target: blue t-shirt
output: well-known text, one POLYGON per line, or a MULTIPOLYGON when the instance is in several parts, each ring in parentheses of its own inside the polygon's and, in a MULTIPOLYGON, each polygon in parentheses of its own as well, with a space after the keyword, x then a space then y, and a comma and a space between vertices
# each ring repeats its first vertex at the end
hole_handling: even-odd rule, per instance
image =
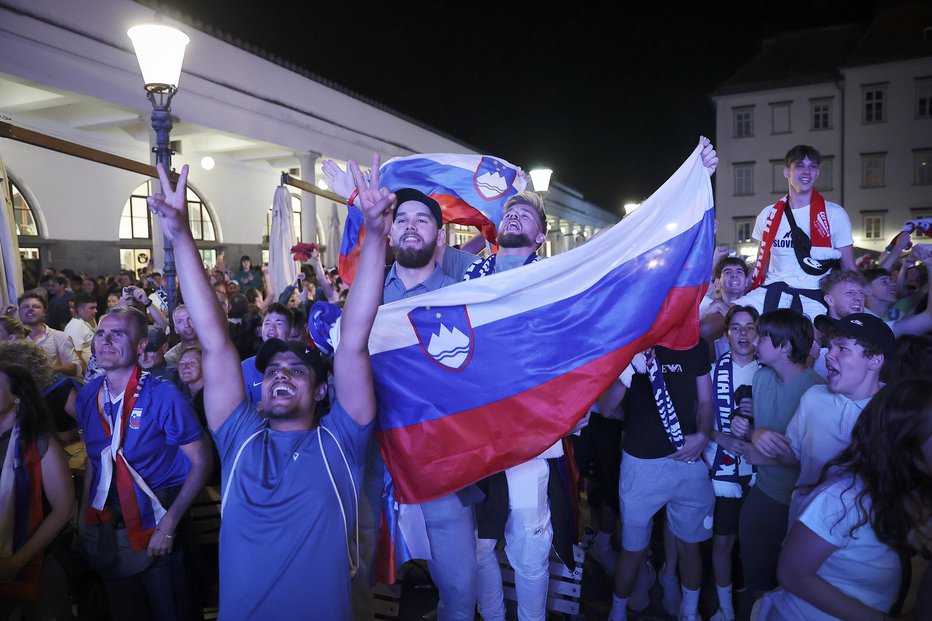
POLYGON ((262 386, 264 375, 256 369, 255 355, 242 361, 241 365, 245 390, 246 392, 246 398, 252 405, 258 405, 262 399, 262 386))
MULTIPOLYGON (((202 438, 202 429, 190 402, 173 384, 148 375, 127 425, 122 447, 127 460, 153 491, 181 485, 185 480, 190 469, 190 463, 179 447, 202 438)), ((100 419, 97 397, 105 378, 101 376, 88 383, 79 391, 76 403, 77 420, 82 430, 88 458, 94 466, 95 478, 100 474, 100 453, 111 441, 105 433, 100 419)))
MULTIPOLYGON (((355 503, 348 471, 334 439, 324 430, 283 432, 267 429, 267 421, 261 417, 245 399, 213 434, 222 462, 222 486, 226 499, 220 536, 220 619, 277 619, 311 618, 339 621, 352 619, 350 596, 350 569, 340 502, 346 514, 350 531, 354 533, 355 503), (330 471, 339 491, 339 501, 330 481, 318 438, 322 439, 330 471), (261 432, 244 448, 231 479, 233 461, 246 440, 257 431, 261 432)), ((336 401, 320 423, 338 439, 354 477, 357 493, 367 446, 374 424, 358 425, 336 401)))

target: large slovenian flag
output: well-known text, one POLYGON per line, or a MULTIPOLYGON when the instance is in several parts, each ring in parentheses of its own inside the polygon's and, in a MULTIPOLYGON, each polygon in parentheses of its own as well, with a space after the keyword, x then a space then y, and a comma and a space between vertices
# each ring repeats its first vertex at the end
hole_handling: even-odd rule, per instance
POLYGON ((714 219, 711 184, 698 149, 638 210, 615 226, 572 251, 510 271, 462 283, 380 307, 369 343, 378 402, 377 435, 400 502, 417 503, 443 496, 491 474, 531 459, 568 433, 638 351, 657 344, 676 349, 690 348, 698 340, 698 305, 711 279, 714 219))
MULTIPOLYGON (((476 227, 490 243, 495 244, 497 227, 503 216, 504 204, 510 196, 525 191, 526 181, 519 168, 500 158, 484 155, 446 154, 419 154, 410 156, 393 158, 380 166, 380 185, 389 189, 414 188, 435 199, 441 207, 444 222, 476 227)), ((360 245, 364 236, 361 213, 357 208, 350 206, 345 224, 339 259, 339 272, 343 280, 351 283, 354 277, 360 245)))

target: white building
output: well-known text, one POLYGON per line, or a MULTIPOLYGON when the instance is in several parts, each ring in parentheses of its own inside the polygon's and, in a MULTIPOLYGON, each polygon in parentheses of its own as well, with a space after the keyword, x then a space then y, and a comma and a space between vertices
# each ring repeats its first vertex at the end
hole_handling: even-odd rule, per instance
MULTIPOLYGON (((387 158, 419 152, 472 152, 476 149, 318 77, 224 37, 212 36, 183 21, 163 17, 163 22, 178 27, 190 36, 178 92, 172 104, 174 166, 191 165, 192 223, 206 262, 211 263, 224 251, 229 265, 235 267, 241 254, 260 257, 273 194, 282 170, 321 186, 321 159, 370 161, 374 151, 387 158), (211 171, 201 165, 208 156, 216 163, 211 171)), ((153 21, 155 11, 131 0, 3 0, 0 7, 0 121, 141 162, 150 162, 154 136, 149 126, 150 107, 126 29, 135 24, 153 21)), ((146 177, 0 137, 0 154, 13 184, 20 245, 32 271, 48 265, 111 274, 121 267, 142 267, 154 256, 160 270, 160 244, 144 202, 146 177)), ((559 252, 572 247, 583 236, 616 222, 617 217, 586 201, 574 190, 555 184, 547 197, 553 228, 546 251, 559 252)), ((294 189, 297 227, 301 238, 339 247, 339 237, 332 232, 330 218, 344 222, 344 205, 294 189)))
POLYGON ((715 186, 719 242, 734 245, 744 256, 755 256, 757 244, 750 239, 755 219, 762 208, 787 194, 783 156, 796 143, 817 147, 823 157, 818 188, 825 198, 845 206, 851 220, 857 248, 881 251, 906 220, 932 215, 932 6, 919 4, 885 9, 868 25, 854 24, 789 33, 763 42, 762 51, 711 95, 716 107, 716 146, 721 158, 715 186))

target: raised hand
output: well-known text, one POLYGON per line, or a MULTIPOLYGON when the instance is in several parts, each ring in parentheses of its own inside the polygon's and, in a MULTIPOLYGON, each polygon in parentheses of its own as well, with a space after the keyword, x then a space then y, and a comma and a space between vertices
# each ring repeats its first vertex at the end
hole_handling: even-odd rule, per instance
POLYGON ((387 188, 379 188, 380 177, 379 173, 380 155, 373 154, 373 164, 369 179, 364 175, 355 161, 349 161, 349 167, 359 191, 359 196, 356 203, 363 213, 367 236, 372 235, 384 237, 388 235, 392 221, 392 212, 395 202, 395 195, 387 188))
POLYGON ((186 186, 189 167, 184 165, 179 176, 177 186, 172 190, 168 175, 161 163, 157 163, 157 168, 161 184, 162 192, 146 198, 148 205, 153 214, 157 216, 165 237, 173 241, 186 234, 191 236, 186 197, 186 186))
POLYGON ((345 171, 333 161, 328 159, 322 163, 322 170, 332 191, 343 198, 348 199, 357 187, 352 173, 349 168, 345 171))
POLYGON ((715 173, 719 160, 717 154, 710 140, 704 136, 700 136, 700 143, 702 146, 701 157, 703 165, 707 170, 710 176, 715 173))

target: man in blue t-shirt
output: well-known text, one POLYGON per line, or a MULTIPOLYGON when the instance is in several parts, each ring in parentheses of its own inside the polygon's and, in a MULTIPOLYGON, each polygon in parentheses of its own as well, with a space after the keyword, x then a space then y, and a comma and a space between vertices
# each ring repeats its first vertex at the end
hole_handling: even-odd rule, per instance
MULTIPOLYGON (((261 339, 265 342, 273 338, 288 340, 290 333, 294 326, 295 317, 291 309, 279 303, 273 303, 267 307, 263 313, 263 320, 260 330, 261 339)), ((250 403, 258 407, 262 400, 262 393, 263 373, 257 368, 255 355, 242 361, 241 365, 246 397, 250 403)))
MULTIPOLYGON (((223 500, 220 545, 220 619, 315 618, 339 621, 352 619, 349 584, 359 558, 353 547, 359 477, 376 407, 367 342, 380 300, 385 241, 396 196, 379 188, 378 167, 374 169, 370 186, 355 163, 351 162, 367 230, 354 285, 343 311, 340 343, 334 357, 335 403, 324 417, 317 406, 327 393, 326 368, 319 352, 300 343, 269 339, 256 357, 256 368, 263 373, 262 395, 264 418, 246 398, 238 353, 228 334, 225 316, 207 279, 189 227, 185 196, 188 167, 183 167, 175 191, 149 198, 149 206, 159 219, 166 238, 173 240, 182 289, 202 344, 206 417, 221 456, 223 500)), ((163 168, 158 165, 163 189, 172 187, 163 168)))
POLYGON ((115 308, 102 318, 93 339, 96 359, 104 373, 80 390, 76 404, 77 420, 82 430, 88 458, 79 525, 83 535, 88 536, 97 524, 111 523, 116 530, 118 540, 125 534, 141 561, 143 552, 155 559, 145 567, 126 564, 122 554, 116 564, 107 565, 97 546, 84 550, 103 577, 113 619, 136 619, 141 614, 140 605, 160 619, 183 615, 187 606, 183 588, 185 576, 181 555, 174 546, 177 527, 212 471, 212 458, 200 425, 189 402, 174 385, 144 372, 137 362, 148 343, 146 317, 133 308, 115 308), (138 596, 148 591, 149 599, 138 596))

